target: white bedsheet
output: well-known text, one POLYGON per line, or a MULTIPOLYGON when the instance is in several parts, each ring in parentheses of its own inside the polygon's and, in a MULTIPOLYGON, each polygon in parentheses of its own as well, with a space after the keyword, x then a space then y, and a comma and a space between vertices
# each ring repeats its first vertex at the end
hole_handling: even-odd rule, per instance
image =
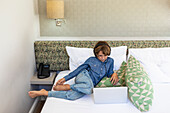
MULTIPOLYGON (((47 99, 41 112, 42 113, 141 113, 130 101, 129 99, 128 102, 124 104, 94 104, 93 94, 91 95, 87 95, 75 101, 71 101, 57 98, 49 97, 47 99)), ((147 112, 145 113, 170 113, 170 106, 169 108, 170 102, 170 83, 153 83, 154 91, 154 98, 152 108, 147 112)), ((70 72, 71 71, 63 71, 59 73, 60 74, 56 77, 56 81, 64 76, 70 72)), ((67 83, 72 84, 73 82, 73 80, 71 80, 67 83)))

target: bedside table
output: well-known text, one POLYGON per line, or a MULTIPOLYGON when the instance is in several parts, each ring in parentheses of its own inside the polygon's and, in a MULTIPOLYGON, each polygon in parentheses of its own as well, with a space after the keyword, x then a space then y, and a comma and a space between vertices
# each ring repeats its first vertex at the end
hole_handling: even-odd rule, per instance
POLYGON ((34 75, 34 77, 33 75, 30 81, 32 89, 33 90, 39 90, 44 89, 48 91, 51 90, 52 87, 56 76, 58 73, 56 72, 50 72, 50 77, 42 79, 39 79, 37 76, 37 71, 34 75))
MULTIPOLYGON (((37 71, 32 77, 30 81, 32 89, 32 90, 36 90, 38 91, 42 89, 44 89, 48 91, 49 91, 51 90, 54 83, 54 81, 56 77, 60 71, 56 71, 58 72, 50 72, 50 77, 42 79, 39 79, 37 76, 37 71)), ((43 106, 45 102, 47 97, 43 96, 38 96, 40 97, 36 97, 34 102, 29 112, 30 113, 40 113, 43 106)))

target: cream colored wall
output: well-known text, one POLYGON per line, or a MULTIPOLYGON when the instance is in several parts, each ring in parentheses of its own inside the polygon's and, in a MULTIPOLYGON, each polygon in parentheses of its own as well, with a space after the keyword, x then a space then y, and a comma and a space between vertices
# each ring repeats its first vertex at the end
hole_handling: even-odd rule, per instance
MULTIPOLYGON (((95 40, 98 37, 108 37, 108 39, 115 39, 112 37, 120 37, 120 39, 124 39, 123 37, 144 37, 144 39, 148 39, 148 37, 162 37, 170 37, 170 0, 64 0, 65 4, 65 15, 66 23, 59 27, 55 27, 55 21, 51 19, 47 19, 46 12, 46 0, 39 0, 40 26, 40 34, 43 38, 64 39, 60 37, 64 37, 66 39, 71 39, 66 37, 79 37, 79 39, 83 39, 80 37, 94 37, 95 40)), ((139 38, 132 38, 137 39, 139 38)))
POLYGON ((39 37, 39 27, 38 4, 37 0, 14 0, 10 1, 2 0, 0 2, 0 113, 28 113, 29 110, 33 101, 33 99, 29 98, 28 94, 27 93, 30 89, 30 79, 33 74, 35 70, 34 52, 33 43, 35 39, 39 37))

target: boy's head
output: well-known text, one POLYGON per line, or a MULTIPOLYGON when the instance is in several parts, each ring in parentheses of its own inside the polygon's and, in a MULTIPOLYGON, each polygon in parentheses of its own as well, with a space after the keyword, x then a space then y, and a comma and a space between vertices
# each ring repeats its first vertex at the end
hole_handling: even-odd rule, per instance
POLYGON ((111 52, 111 48, 110 47, 106 41, 100 41, 98 42, 97 42, 95 46, 93 52, 94 50, 94 55, 100 60, 103 62, 107 59, 107 56, 109 56, 111 52))

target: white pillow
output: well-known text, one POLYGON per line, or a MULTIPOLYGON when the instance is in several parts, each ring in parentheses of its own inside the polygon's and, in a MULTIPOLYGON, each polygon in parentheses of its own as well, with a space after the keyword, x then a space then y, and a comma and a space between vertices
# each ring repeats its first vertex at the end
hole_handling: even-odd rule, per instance
POLYGON ((170 48, 136 48, 134 49, 129 49, 129 55, 131 55, 135 57, 144 67, 146 71, 149 75, 151 80, 154 82, 167 82, 169 81, 170 83, 170 76, 169 72, 170 74, 170 69, 168 69, 168 64, 170 64, 170 48))
POLYGON ((69 67, 71 71, 75 70, 79 65, 83 64, 86 60, 87 59, 92 56, 94 56, 93 51, 93 49, 91 48, 82 48, 72 47, 66 46, 66 50, 68 54, 69 58, 69 67))
POLYGON ((153 83, 163 83, 170 82, 170 78, 164 74, 156 64, 146 64, 148 65, 144 65, 143 64, 144 68, 148 74, 149 77, 153 83))
POLYGON ((122 46, 118 47, 111 47, 111 52, 110 57, 114 59, 114 70, 119 70, 120 67, 123 61, 127 62, 126 61, 126 57, 127 55, 126 54, 127 50, 127 46, 122 46))
MULTIPOLYGON (((93 49, 94 48, 82 48, 72 47, 66 46, 66 50, 68 54, 69 58, 69 67, 71 71, 75 70, 75 69, 86 61, 86 59, 87 59, 92 56, 94 56, 93 49)), ((126 61, 126 56, 127 46, 122 46, 118 47, 111 47, 111 53, 110 57, 114 59, 114 70, 118 70, 120 66, 123 61, 126 61)))
POLYGON ((163 73, 167 76, 170 77, 170 61, 168 62, 164 62, 159 65, 158 66, 163 73))

